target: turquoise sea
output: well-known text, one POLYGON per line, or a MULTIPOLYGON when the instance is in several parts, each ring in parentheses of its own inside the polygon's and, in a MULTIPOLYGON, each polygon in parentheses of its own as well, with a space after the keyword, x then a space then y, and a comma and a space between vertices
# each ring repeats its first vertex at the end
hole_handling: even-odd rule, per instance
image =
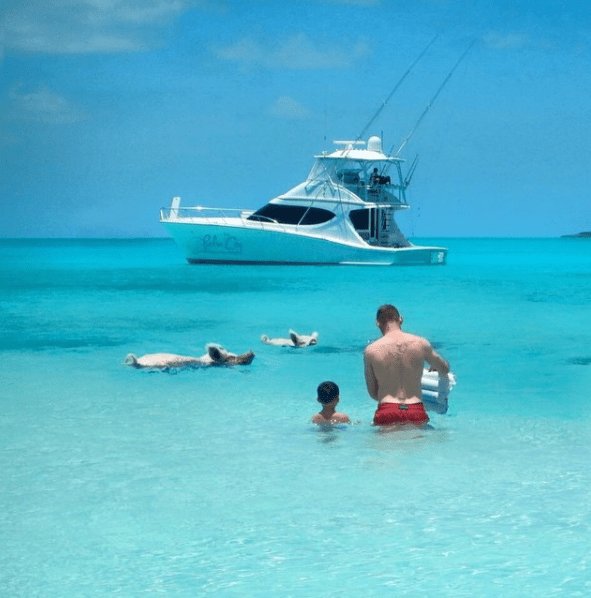
POLYGON ((170 239, 108 240, 1 240, 0 246, 0 596, 9 598, 186 597, 365 597, 459 598, 588 597, 591 591, 591 239, 415 239, 450 247, 446 267, 328 267, 190 266, 170 239), (446 415, 432 415, 433 431, 380 434, 371 424, 374 408, 363 381, 362 350, 379 333, 373 322, 378 305, 393 302, 404 316, 406 330, 428 337, 450 363, 458 381, 446 415), (216 342, 237 353, 253 349, 257 355, 251 366, 150 373, 123 366, 125 355, 164 352, 201 355, 207 342, 216 342), (356 423, 326 431, 311 426, 317 384, 329 378, 341 387, 341 409, 356 423), (300 350, 263 345, 260 335, 286 336, 288 329, 319 333, 319 346, 300 350))

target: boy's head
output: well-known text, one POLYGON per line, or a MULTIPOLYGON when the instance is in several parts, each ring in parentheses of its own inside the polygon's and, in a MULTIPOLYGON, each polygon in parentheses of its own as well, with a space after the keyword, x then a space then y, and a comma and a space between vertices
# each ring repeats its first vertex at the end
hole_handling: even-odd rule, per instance
POLYGON ((339 398, 339 388, 337 384, 333 382, 329 381, 325 381, 320 384, 317 389, 317 401, 323 405, 326 405, 339 398))

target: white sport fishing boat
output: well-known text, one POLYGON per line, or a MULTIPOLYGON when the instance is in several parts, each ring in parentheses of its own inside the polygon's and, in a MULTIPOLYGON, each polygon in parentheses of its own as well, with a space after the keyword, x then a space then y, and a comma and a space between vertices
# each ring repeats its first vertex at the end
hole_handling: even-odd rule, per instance
MULTIPOLYGON (((403 159, 399 157, 401 150, 414 132, 457 67, 474 44, 474 40, 452 69, 396 153, 384 154, 381 137, 373 136, 366 141, 361 141, 370 126, 409 72, 409 68, 358 138, 354 141, 336 141, 337 149, 315 156, 315 162, 306 180, 255 211, 181 206, 181 197, 174 197, 170 207, 161 210, 160 220, 177 243, 182 247, 189 262, 201 264, 274 264, 407 265, 441 265, 446 263, 447 249, 442 247, 412 245, 403 234, 396 223, 395 213, 409 208, 406 198, 406 192, 416 165, 416 158, 405 177, 402 171, 403 159)), ((434 38, 410 67, 422 57, 433 42, 434 38)))
POLYGON ((387 265, 446 264, 447 249, 443 247, 416 246, 406 239, 395 221, 395 213, 409 208, 405 193, 414 169, 414 163, 405 179, 402 170, 403 158, 383 154, 381 138, 373 136, 366 141, 336 141, 337 149, 331 153, 324 152, 316 156, 314 165, 305 181, 255 211, 197 207, 181 207, 181 197, 174 197, 170 207, 161 210, 160 221, 183 250, 189 263, 204 264, 294 264, 387 265))

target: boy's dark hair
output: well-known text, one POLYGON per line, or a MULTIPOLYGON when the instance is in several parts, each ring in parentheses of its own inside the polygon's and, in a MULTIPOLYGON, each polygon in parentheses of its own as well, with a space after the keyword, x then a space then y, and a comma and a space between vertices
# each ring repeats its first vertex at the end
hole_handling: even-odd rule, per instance
POLYGON ((320 384, 317 389, 317 394, 318 400, 321 404, 325 405, 331 402, 339 396, 339 388, 337 384, 333 382, 329 381, 325 381, 320 384))

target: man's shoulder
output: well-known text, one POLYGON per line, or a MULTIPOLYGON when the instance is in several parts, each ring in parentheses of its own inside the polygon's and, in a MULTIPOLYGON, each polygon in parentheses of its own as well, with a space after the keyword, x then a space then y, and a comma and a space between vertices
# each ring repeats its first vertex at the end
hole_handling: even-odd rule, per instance
POLYGON ((425 346, 425 347, 430 345, 429 341, 425 338, 419 335, 412 333, 405 332, 406 339, 410 340, 418 345, 420 345, 425 346))
POLYGON ((364 352, 365 354, 369 354, 373 353, 377 349, 384 343, 384 337, 379 338, 373 341, 365 347, 364 352))

